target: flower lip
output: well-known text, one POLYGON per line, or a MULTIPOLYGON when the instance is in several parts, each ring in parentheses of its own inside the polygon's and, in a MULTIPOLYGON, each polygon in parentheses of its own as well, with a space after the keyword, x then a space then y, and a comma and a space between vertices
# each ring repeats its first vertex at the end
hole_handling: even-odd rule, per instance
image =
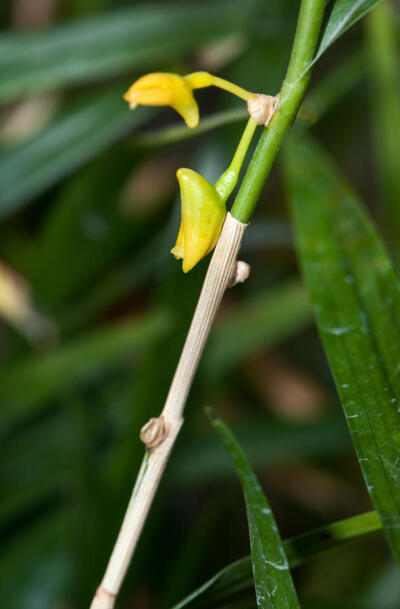
POLYGON ((190 84, 182 77, 177 74, 165 73, 151 73, 141 77, 130 87, 123 97, 129 104, 132 109, 136 108, 138 105, 151 106, 161 106, 166 105, 170 106, 174 109, 181 115, 188 126, 192 128, 198 125, 199 119, 199 112, 197 104, 194 98, 190 84))

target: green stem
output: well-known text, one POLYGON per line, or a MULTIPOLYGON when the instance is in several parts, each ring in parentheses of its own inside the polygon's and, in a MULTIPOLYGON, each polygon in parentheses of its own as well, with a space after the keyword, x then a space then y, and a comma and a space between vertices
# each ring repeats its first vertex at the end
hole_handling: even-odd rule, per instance
POLYGON ((372 119, 374 140, 373 149, 376 155, 379 172, 378 176, 387 222, 398 259, 400 252, 397 244, 400 227, 400 177, 399 173, 400 161, 400 149, 399 145, 400 133, 400 65, 398 49, 397 28, 395 16, 395 5, 390 2, 384 2, 377 6, 369 15, 366 24, 370 74, 373 90, 372 119))
POLYGON ((231 213, 239 222, 247 223, 251 217, 262 189, 285 135, 293 122, 298 111, 310 78, 310 70, 306 71, 308 64, 312 61, 318 40, 326 0, 302 0, 295 38, 286 77, 281 88, 279 107, 276 111, 268 128, 263 131, 233 206, 231 213))
POLYGON ((242 165, 256 128, 257 124, 254 119, 250 118, 247 123, 246 127, 244 131, 231 163, 227 170, 222 175, 218 180, 215 187, 221 198, 225 202, 236 186, 240 171, 242 165))

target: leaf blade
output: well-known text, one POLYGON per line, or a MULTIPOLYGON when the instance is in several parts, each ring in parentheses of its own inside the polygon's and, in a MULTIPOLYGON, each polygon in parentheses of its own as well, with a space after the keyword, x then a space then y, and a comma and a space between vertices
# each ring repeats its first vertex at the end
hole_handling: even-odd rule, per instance
POLYGON ((229 428, 219 419, 212 419, 213 426, 218 433, 233 461, 243 489, 248 519, 254 580, 257 604, 260 609, 296 609, 300 607, 291 576, 287 559, 272 512, 262 489, 246 457, 229 428))
POLYGON ((377 175, 380 193, 385 207, 384 213, 390 231, 395 252, 398 258, 397 236, 400 228, 400 215, 398 202, 400 198, 400 177, 398 169, 400 162, 400 148, 398 144, 400 136, 400 83, 399 74, 400 66, 395 5, 389 2, 384 2, 366 18, 366 39, 368 55, 368 66, 372 92, 371 117, 373 128, 373 150, 377 165, 377 175))
POLYGON ((400 461, 399 413, 397 404, 400 387, 397 371, 400 330, 400 285, 374 227, 354 195, 339 177, 322 151, 309 139, 290 141, 286 151, 285 164, 286 180, 297 236, 298 254, 313 305, 321 337, 333 374, 368 490, 384 524, 386 535, 396 559, 400 562, 400 482, 397 469, 400 461))
POLYGON ((312 314, 308 296, 300 282, 296 278, 282 283, 272 289, 260 292, 226 315, 217 326, 211 337, 205 353, 201 369, 208 378, 214 380, 220 378, 241 361, 258 350, 267 348, 303 330, 309 325, 312 314))
POLYGON ((68 390, 73 378, 78 391, 81 383, 86 384, 101 378, 105 371, 115 368, 130 359, 165 334, 171 323, 170 317, 162 310, 113 324, 107 327, 91 332, 77 340, 71 341, 48 353, 39 356, 30 356, 14 364, 4 367, 0 375, 0 396, 6 406, 3 410, 3 429, 22 417, 42 410, 46 404, 61 392, 68 390))
MULTIPOLYGON (((284 541, 283 545, 291 568, 299 566, 314 558, 320 554, 336 547, 362 539, 382 530, 382 523, 377 513, 373 511, 335 522, 304 534, 284 541)), ((247 556, 226 566, 179 603, 172 609, 182 609, 193 606, 197 609, 209 606, 218 606, 226 604, 228 598, 235 594, 242 594, 250 588, 252 583, 251 557, 247 556)))
POLYGON ((314 58, 307 67, 305 71, 310 69, 333 43, 353 25, 377 5, 382 0, 336 0, 324 30, 320 44, 314 58))
POLYGON ((142 109, 138 112, 129 112, 125 103, 122 99, 122 87, 119 85, 89 101, 84 102, 64 115, 56 119, 35 137, 8 150, 4 149, 0 156, 0 220, 14 213, 33 198, 39 195, 86 162, 97 155, 126 134, 134 127, 141 125, 152 113, 147 109, 142 109))
POLYGON ((209 2, 198 4, 160 4, 148 7, 131 7, 51 28, 47 31, 22 34, 5 34, 0 37, 0 101, 4 102, 39 91, 104 78, 122 71, 147 66, 152 62, 162 61, 233 33, 243 31, 256 3, 252 0, 246 3, 226 0, 218 3, 209 2))

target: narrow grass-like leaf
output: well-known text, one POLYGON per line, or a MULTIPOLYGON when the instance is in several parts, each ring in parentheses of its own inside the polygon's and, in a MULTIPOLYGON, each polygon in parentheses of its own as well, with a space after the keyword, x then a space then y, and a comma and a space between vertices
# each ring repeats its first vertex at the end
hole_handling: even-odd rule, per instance
POLYGON ((330 45, 349 29, 353 25, 378 4, 382 0, 336 0, 331 11, 329 18, 325 27, 319 47, 313 61, 307 66, 307 70, 317 61, 330 45))
MULTIPOLYGON (((87 454, 91 454, 91 448, 101 439, 103 454, 106 460, 122 425, 131 407, 131 384, 137 370, 131 368, 83 392, 81 383, 79 383, 80 392, 68 391, 68 393, 57 397, 56 408, 49 409, 34 421, 30 421, 25 418, 22 426, 8 434, 2 441, 0 448, 0 484, 3 489, 3 498, 0 504, 0 530, 6 529, 9 521, 16 518, 22 520, 39 506, 54 505, 58 502, 59 498, 77 490, 76 485, 83 482, 80 477, 81 469, 89 467, 96 471, 96 485, 105 486, 102 469, 104 464, 103 460, 89 459, 89 463, 82 462, 82 450, 85 445, 88 450, 87 454), (83 428, 80 419, 89 423, 89 431, 83 428)), ((25 526, 30 526, 29 519, 25 526)))
POLYGON ((93 288, 88 290, 75 301, 74 306, 64 306, 56 317, 61 327, 68 332, 84 326, 91 321, 98 318, 101 314, 109 310, 113 304, 131 292, 153 273, 157 267, 157 259, 152 255, 159 245, 162 233, 158 232, 155 238, 148 240, 143 248, 125 260, 123 264, 104 273, 101 279, 97 281, 93 288))
MULTIPOLYGON (((308 423, 289 423, 277 420, 257 418, 239 422, 233 430, 253 467, 267 469, 281 462, 295 461, 299 458, 313 458, 345 451, 351 446, 351 440, 344 421, 335 416, 308 423)), ((229 458, 217 438, 203 432, 187 433, 186 441, 182 441, 175 460, 171 465, 172 477, 175 483, 181 486, 190 486, 194 483, 199 484, 224 480, 234 475, 229 458), (193 453, 197 455, 194 463, 193 453)))
POLYGON ((336 104, 356 89, 365 78, 367 71, 367 59, 364 49, 359 49, 351 54, 342 61, 334 68, 314 87, 311 90, 305 101, 305 107, 315 114, 317 121, 330 110, 336 107, 336 104))
POLYGON ((341 598, 333 598, 317 595, 312 595, 312 598, 303 598, 303 609, 367 609, 363 603, 352 600, 345 599, 341 598))
POLYGON ((102 379, 105 371, 112 369, 135 356, 166 332, 171 322, 165 313, 157 312, 148 316, 122 322, 105 328, 39 357, 32 356, 14 365, 3 367, 0 377, 0 399, 3 405, 2 414, 2 427, 29 412, 38 411, 50 400, 73 386, 75 392, 83 384, 89 384, 98 378, 102 379))
MULTIPOLYGON (((73 482, 74 471, 72 465, 76 460, 76 434, 65 405, 61 410, 53 410, 46 419, 29 426, 17 434, 7 438, 0 447, 0 484, 4 491, 4 498, 0 505, 0 528, 13 513, 21 513, 70 487, 73 482)), ((262 422, 256 419, 237 426, 237 435, 253 466, 267 470, 278 463, 341 454, 349 449, 351 442, 344 421, 335 417, 308 424, 289 424, 281 422, 262 422)), ((171 465, 170 475, 171 485, 178 489, 198 488, 211 483, 216 484, 234 475, 229 459, 217 437, 203 434, 193 433, 188 430, 171 465), (197 454, 194 463, 192 454, 197 454)), ((93 423, 92 434, 109 426, 110 420, 120 422, 131 408, 130 385, 126 378, 131 376, 129 369, 120 379, 95 387, 96 418, 93 423), (116 394, 118 398, 117 409, 111 396, 116 394)), ((142 413, 138 396, 138 376, 136 376, 134 417, 140 422, 153 413, 149 407, 149 412, 142 413)), ((76 398, 69 393, 66 400, 69 404, 76 398)), ((90 415, 90 400, 84 410, 90 415)))
POLYGON ((229 428, 219 419, 211 419, 213 423, 233 461, 244 492, 249 529, 254 580, 257 604, 260 609, 296 609, 300 607, 292 580, 286 555, 273 515, 263 491, 246 457, 229 428))
MULTIPOLYGON (((382 524, 377 513, 373 511, 345 519, 282 542, 291 568, 297 567, 314 558, 324 552, 367 537, 382 530, 382 524)), ((173 609, 183 609, 187 607, 195 609, 211 606, 215 607, 224 606, 233 596, 246 593, 252 586, 252 572, 251 557, 247 556, 230 564, 216 574, 196 590, 176 605, 173 609)))
POLYGON ((130 112, 122 97, 124 86, 120 85, 86 102, 80 103, 79 106, 60 117, 33 138, 9 149, 4 149, 0 155, 0 219, 13 213, 25 203, 56 183, 61 178, 69 174, 90 159, 96 156, 119 138, 128 133, 133 127, 141 125, 152 113, 147 109, 141 109, 137 112, 130 112))
MULTIPOLYGON (((211 339, 211 351, 217 348, 224 361, 221 361, 221 372, 234 365, 247 353, 255 351, 261 344, 264 348, 295 333, 307 325, 307 306, 308 308, 308 320, 312 319, 311 305, 307 302, 305 289, 293 280, 245 299, 226 312, 213 332, 211 339), (271 332, 261 326, 262 337, 253 332, 254 344, 249 340, 243 343, 244 350, 241 356, 236 349, 231 349, 231 342, 222 345, 223 333, 228 334, 229 330, 223 330, 225 323, 230 325, 236 323, 230 318, 235 316, 237 321, 247 318, 247 312, 238 310, 243 307, 259 321, 264 320, 265 325, 271 325, 271 332), (280 292, 283 307, 293 289, 292 295, 299 295, 299 307, 289 309, 291 314, 286 317, 287 325, 280 323, 281 333, 275 331, 272 321, 261 310, 265 307, 273 314, 275 300, 280 292), (233 357, 225 354, 225 345, 233 357), (212 338, 217 332, 217 338, 212 338)), ((144 247, 128 258, 121 265, 113 267, 101 276, 90 290, 82 294, 72 307, 64 302, 61 312, 58 312, 57 319, 63 329, 75 329, 94 319, 101 313, 110 309, 113 303, 117 302, 133 291, 158 268, 158 258, 153 255, 164 236, 164 230, 159 230, 152 239, 148 239, 144 247)), ((292 247, 292 237, 289 223, 255 221, 247 235, 242 251, 247 253, 259 248, 264 248, 266 243, 270 247, 292 247)), ((205 365, 213 376, 213 369, 207 362, 208 358, 205 354, 205 365)), ((139 233, 143 233, 143 226, 138 224, 139 233)), ((52 279, 52 294, 54 290, 53 284, 56 279, 52 279)), ((131 236, 136 234, 131 226, 131 236)))
POLYGON ((58 510, 53 512, 47 512, 38 520, 34 518, 30 527, 17 532, 9 539, 3 541, 0 554, 0 605, 9 609, 21 609, 21 607, 47 607, 56 606, 61 598, 65 595, 65 591, 71 578, 74 565, 67 547, 62 543, 71 531, 71 518, 66 510, 58 510))
POLYGON ((135 137, 134 142, 134 146, 157 147, 174 143, 195 137, 205 133, 211 130, 219 127, 248 119, 248 111, 244 104, 243 107, 235 109, 222 111, 213 115, 202 118, 197 127, 190 129, 181 123, 156 131, 152 131, 135 137))
POLYGON ((399 399, 400 392, 399 361, 400 327, 400 284, 375 228, 360 205, 356 197, 335 171, 330 161, 315 143, 304 138, 291 140, 286 150, 285 167, 288 192, 294 217, 299 258, 314 307, 317 323, 333 374, 370 495, 381 518, 394 555, 400 562, 400 426, 399 399))
POLYGON ((0 529, 7 528, 7 522, 13 518, 20 517, 34 506, 43 505, 51 498, 56 497, 74 485, 74 471, 73 464, 76 460, 76 431, 64 411, 54 415, 36 425, 32 425, 22 432, 2 442, 0 450, 1 459, 0 472, 0 479, 4 494, 0 507, 0 529))
POLYGON ((398 609, 400 594, 400 580, 397 566, 394 561, 391 561, 381 567, 375 577, 371 580, 367 582, 367 586, 362 595, 364 609, 375 609, 379 607, 379 609, 398 609))
POLYGON ((380 190, 384 205, 383 213, 392 236, 398 257, 398 238, 400 227, 400 168, 400 65, 398 31, 396 20, 396 13, 394 3, 388 1, 381 4, 376 10, 371 13, 366 21, 367 43, 369 59, 370 78, 372 85, 372 102, 370 106, 374 137, 372 149, 374 151, 378 167, 378 179, 380 190))
POLYGON ((243 307, 239 307, 226 315, 211 336, 209 345, 206 350, 202 369, 209 379, 220 378, 230 368, 258 349, 265 349, 277 341, 281 341, 297 332, 303 330, 310 322, 312 313, 307 293, 297 279, 282 284, 273 289, 264 291, 253 297, 243 307))
MULTIPOLYGON (((140 348, 163 336, 172 326, 168 315, 157 313, 150 317, 130 320, 102 330, 95 331, 78 340, 64 344, 53 352, 39 357, 31 357, 5 368, 0 375, 0 398, 3 403, 3 421, 40 409, 64 387, 68 388, 72 382, 76 389, 83 383, 98 378, 104 371, 127 359, 137 343, 140 348)), ((265 291, 235 307, 217 323, 214 339, 207 350, 202 376, 207 385, 232 369, 242 359, 254 353, 262 346, 274 344, 291 336, 308 325, 311 319, 312 312, 304 289, 296 280, 270 290, 265 291), (231 331, 242 319, 248 319, 241 326, 248 336, 234 348, 231 340, 224 346, 224 342, 231 331), (213 362, 221 360, 217 370, 213 371, 213 362), (296 307, 291 306, 292 300, 296 298, 296 307)))
POLYGON ((248 24, 248 19, 257 3, 253 0, 244 3, 239 0, 224 0, 220 2, 185 3, 134 7, 104 14, 33 33, 3 34, 0 38, 0 101, 7 101, 30 93, 76 83, 85 83, 92 79, 102 79, 119 71, 139 68, 145 71, 150 62, 165 61, 183 52, 195 49, 202 45, 236 32, 243 32, 248 24))
POLYGON ((119 203, 126 180, 138 169, 138 165, 129 152, 125 154, 119 149, 117 155, 115 149, 103 155, 71 179, 52 200, 52 207, 41 227, 40 241, 18 244, 12 251, 14 266, 22 269, 33 285, 39 302, 54 314, 61 308, 72 310, 79 315, 76 305, 87 294, 92 291, 94 282, 103 282, 110 269, 128 253, 133 253, 138 246, 146 241, 163 222, 167 210, 150 210, 143 213, 133 211, 128 214, 119 203))

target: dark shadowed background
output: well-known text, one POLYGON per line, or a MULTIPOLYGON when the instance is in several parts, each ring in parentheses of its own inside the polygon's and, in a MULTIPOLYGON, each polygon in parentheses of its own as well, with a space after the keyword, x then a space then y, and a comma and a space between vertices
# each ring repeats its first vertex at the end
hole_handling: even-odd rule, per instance
MULTIPOLYGON (((188 72, 207 69, 253 91, 276 94, 284 76, 295 28, 299 2, 291 0, 144 2, 108 0, 3 0, 0 7, 0 242, 0 606, 9 609, 86 609, 100 580, 129 497, 143 451, 137 431, 161 410, 205 273, 208 258, 186 276, 170 253, 179 227, 179 196, 175 174, 179 167, 192 167, 214 182, 231 160, 246 119, 243 102, 215 88, 196 92, 204 127, 190 134, 173 110, 140 108, 131 113, 121 97, 131 82, 148 71, 188 72), (218 115, 217 129, 206 119, 218 115)), ((284 539, 335 520, 372 509, 313 318, 311 306, 297 265, 285 188, 278 160, 245 238, 242 256, 253 268, 247 283, 227 293, 188 401, 185 422, 117 605, 122 609, 169 608, 224 565, 249 553, 248 531, 241 490, 228 457, 203 411, 209 405, 233 428, 265 487, 284 539)), ((384 58, 368 15, 332 46, 318 64, 295 129, 310 131, 334 158, 343 175, 367 205, 394 260, 399 261, 400 196, 399 123, 393 120, 400 102, 398 12, 393 3, 392 39, 384 58)), ((311 609, 399 609, 400 582, 382 534, 319 557, 292 572, 303 607, 311 609)), ((231 606, 256 606, 253 597, 232 599, 231 606)))

